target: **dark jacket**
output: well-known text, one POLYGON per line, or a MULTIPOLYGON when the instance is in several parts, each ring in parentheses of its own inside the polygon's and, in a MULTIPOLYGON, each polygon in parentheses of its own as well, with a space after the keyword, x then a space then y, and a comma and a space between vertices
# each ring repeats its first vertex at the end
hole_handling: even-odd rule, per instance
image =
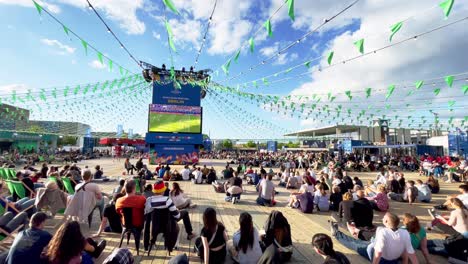
POLYGON ((351 210, 352 219, 354 220, 356 227, 371 227, 374 225, 372 224, 373 218, 373 209, 371 205, 369 200, 365 198, 361 198, 355 201, 354 200, 353 206, 351 210))
MULTIPOLYGON (((266 221, 264 225, 264 229, 266 234, 262 242, 264 250, 268 247, 273 244, 277 247, 280 246, 284 248, 292 246, 291 229, 287 219, 283 215, 280 211, 273 210, 270 214, 266 221), (279 245, 275 243, 275 229, 279 228, 285 228, 287 233, 279 245)), ((289 252, 280 252, 279 257, 282 262, 288 261, 292 255, 292 250, 289 252)))
POLYGON ((162 209, 154 209, 152 212, 145 215, 144 238, 144 244, 145 250, 150 245, 154 245, 156 241, 159 234, 163 234, 164 238, 164 247, 169 251, 167 252, 172 252, 177 241, 179 230, 178 225, 176 221, 171 215, 168 208, 162 209), (150 238, 150 228, 151 230, 151 241, 150 238))
POLYGON ((354 203, 354 201, 350 200, 345 200, 347 201, 342 201, 339 205, 339 209, 338 211, 339 217, 343 219, 346 222, 352 221, 353 220, 352 215, 352 211, 351 213, 354 203))

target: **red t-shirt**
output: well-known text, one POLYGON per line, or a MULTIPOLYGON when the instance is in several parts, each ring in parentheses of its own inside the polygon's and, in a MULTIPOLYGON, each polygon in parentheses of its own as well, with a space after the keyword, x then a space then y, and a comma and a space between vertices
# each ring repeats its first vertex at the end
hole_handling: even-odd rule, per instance
POLYGON ((133 208, 132 214, 133 220, 133 225, 137 227, 143 227, 144 221, 144 211, 146 200, 145 196, 139 195, 135 195, 131 196, 126 196, 118 199, 116 203, 116 211, 121 215, 122 223, 124 223, 123 210, 121 209, 126 208, 133 208))

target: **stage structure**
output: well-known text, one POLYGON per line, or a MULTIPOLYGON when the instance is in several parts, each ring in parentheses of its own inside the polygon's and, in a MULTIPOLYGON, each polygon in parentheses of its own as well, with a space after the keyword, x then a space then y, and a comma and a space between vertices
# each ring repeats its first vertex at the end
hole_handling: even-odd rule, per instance
POLYGON ((205 88, 209 81, 209 70, 193 71, 193 68, 186 72, 184 67, 181 71, 170 69, 166 69, 164 63, 161 68, 142 62, 142 64, 146 69, 143 70, 143 75, 148 82, 152 82, 152 102, 149 106, 148 117, 148 131, 145 138, 146 143, 150 150, 150 164, 191 164, 198 163, 198 156, 199 150, 203 145, 202 126, 203 114, 203 110, 201 106, 201 100, 206 94, 205 88))

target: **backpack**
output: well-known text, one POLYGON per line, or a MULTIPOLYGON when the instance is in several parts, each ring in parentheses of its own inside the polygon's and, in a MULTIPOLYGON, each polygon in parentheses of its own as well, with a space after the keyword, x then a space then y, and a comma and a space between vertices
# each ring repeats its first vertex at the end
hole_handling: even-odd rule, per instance
POLYGON ((464 238, 463 235, 462 235, 458 233, 453 235, 447 236, 444 242, 444 244, 445 248, 448 253, 449 256, 456 259, 466 261, 468 258, 468 239, 464 238))
POLYGON ((313 212, 314 202, 313 204, 314 199, 313 195, 309 192, 306 192, 296 197, 299 202, 299 208, 302 213, 310 214, 313 212))

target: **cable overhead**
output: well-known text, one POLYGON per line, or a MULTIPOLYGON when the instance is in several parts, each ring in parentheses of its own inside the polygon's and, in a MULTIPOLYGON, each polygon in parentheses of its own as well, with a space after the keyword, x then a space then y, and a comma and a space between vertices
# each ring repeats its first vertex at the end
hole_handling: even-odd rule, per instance
MULTIPOLYGON (((83 41, 85 41, 79 35, 69 28, 53 15, 44 7, 40 7, 42 8, 41 10, 45 12, 47 14, 55 21, 63 27, 67 32, 72 34, 77 38, 83 41)), ((90 43, 86 42, 88 47, 92 49, 96 52, 97 52, 101 53, 103 57, 110 61, 111 61, 116 65, 129 72, 135 74, 135 73, 131 71, 119 64, 112 60, 107 56, 103 54, 96 48, 92 45, 90 43)))
POLYGON ((215 11, 217 4, 217 0, 215 0, 215 2, 209 18, 208 23, 205 30, 202 41, 201 45, 197 53, 194 64, 194 69, 198 63, 199 57, 201 54, 206 41, 206 37, 210 27, 211 23, 212 23, 213 15, 215 11))
POLYGON ((112 34, 112 35, 115 39, 120 45, 121 48, 125 50, 132 60, 136 62, 139 67, 143 69, 139 62, 132 54, 128 49, 116 35, 109 26, 104 20, 94 7, 90 2, 89 0, 86 0, 88 4, 90 9, 92 9, 97 16, 100 20, 105 26, 108 32, 112 34))
MULTIPOLYGON (((360 55, 337 62, 330 65, 313 70, 289 77, 281 79, 275 81, 269 82, 269 84, 283 81, 288 80, 310 74, 318 71, 320 72, 326 69, 358 59, 378 52, 407 42, 411 40, 414 40, 426 35, 445 28, 464 21, 468 19, 468 15, 467 17, 462 18, 445 25, 437 27, 422 33, 414 35, 410 37, 397 42, 392 43, 383 47, 379 48, 373 50, 360 55)), ((245 87, 248 88, 254 88, 252 87, 245 87)))
MULTIPOLYGON (((249 66, 249 71, 251 71, 261 66, 262 65, 264 65, 269 61, 279 56, 286 51, 296 45, 300 43, 306 38, 310 35, 318 31, 319 30, 328 23, 349 9, 361 0, 356 0, 350 4, 331 17, 327 19, 326 19, 318 26, 313 29, 314 30, 309 31, 303 35, 295 41, 292 42, 283 48, 281 48, 278 52, 257 64, 250 67, 249 66)), ((245 72, 240 72, 239 74, 230 78, 226 79, 225 80, 229 81, 238 77, 244 75, 245 72)))

